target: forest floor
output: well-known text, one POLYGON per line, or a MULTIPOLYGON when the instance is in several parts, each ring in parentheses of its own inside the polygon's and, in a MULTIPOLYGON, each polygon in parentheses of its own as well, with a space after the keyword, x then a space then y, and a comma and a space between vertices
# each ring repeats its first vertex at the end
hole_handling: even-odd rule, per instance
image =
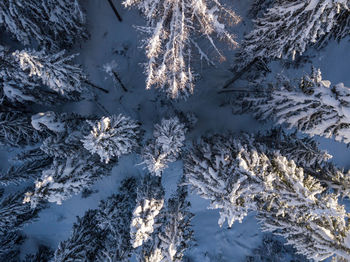
MULTIPOLYGON (((230 106, 221 106, 228 94, 219 94, 218 91, 233 74, 229 69, 233 65, 235 50, 224 50, 227 60, 212 67, 203 62, 197 61, 200 79, 196 84, 194 95, 184 101, 169 101, 156 90, 145 90, 145 78, 142 65, 146 60, 143 49, 139 48, 142 36, 134 26, 145 24, 143 19, 136 9, 129 10, 122 7, 119 0, 114 2, 123 19, 122 23, 118 21, 107 0, 87 0, 83 2, 87 13, 88 26, 91 38, 74 49, 80 54, 76 61, 82 64, 93 83, 108 90, 108 94, 95 90, 96 100, 73 103, 57 109, 59 111, 75 112, 84 115, 94 114, 98 116, 123 113, 141 122, 145 132, 145 140, 152 135, 153 125, 160 122, 162 118, 172 116, 175 110, 194 113, 199 118, 195 129, 187 134, 188 144, 203 135, 228 132, 238 133, 242 131, 256 132, 271 127, 271 123, 261 124, 248 115, 233 116, 230 106), (104 65, 114 65, 116 71, 127 89, 126 93, 104 70, 104 65)), ((116 192, 121 180, 128 176, 143 176, 146 172, 138 155, 132 154, 121 158, 111 174, 95 184, 92 189, 94 193, 84 199, 80 194, 59 205, 52 204, 46 209, 42 211, 38 220, 26 226, 24 230, 28 237, 25 243, 25 252, 29 252, 41 243, 56 249, 60 241, 68 238, 77 216, 82 216, 86 210, 96 208, 101 200, 116 192)), ((250 215, 240 224, 236 222, 230 230, 227 225, 220 228, 217 223, 219 215, 217 210, 207 210, 209 203, 192 193, 190 199, 192 205, 191 210, 195 215, 193 225, 197 245, 187 254, 191 261, 242 261, 261 243, 262 235, 254 215, 250 215)), ((321 68, 324 79, 330 80, 333 84, 343 82, 346 86, 350 86, 350 51, 349 38, 338 43, 333 41, 320 51, 311 49, 306 53, 315 67, 321 68)), ((328 139, 319 139, 321 147, 334 156, 333 162, 342 167, 350 169, 349 151, 346 146, 328 139)), ((251 21, 245 19, 251 0, 233 0, 228 3, 243 18, 241 24, 232 28, 238 39, 251 28, 251 21)), ((175 191, 177 182, 182 173, 182 160, 169 165, 163 174, 162 180, 168 197, 175 191)), ((293 78, 299 78, 302 74, 310 72, 311 64, 306 63, 297 68, 288 68, 283 64, 277 62, 271 65, 273 75, 282 72, 293 78)), ((212 52, 209 47, 207 52, 212 52)))

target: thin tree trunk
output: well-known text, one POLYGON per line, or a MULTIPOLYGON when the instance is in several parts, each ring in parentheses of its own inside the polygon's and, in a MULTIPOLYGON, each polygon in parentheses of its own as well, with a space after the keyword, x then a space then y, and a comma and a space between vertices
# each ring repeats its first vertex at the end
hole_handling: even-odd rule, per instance
POLYGON ((108 0, 109 3, 115 14, 120 22, 122 22, 122 19, 117 10, 115 6, 112 1, 113 0, 108 0))
POLYGON ((109 91, 105 89, 100 87, 93 83, 88 80, 84 80, 86 84, 90 85, 91 86, 104 92, 105 93, 109 93, 109 91))
POLYGON ((259 60, 256 58, 248 64, 242 69, 234 75, 234 77, 227 81, 225 85, 221 88, 223 89, 225 89, 227 88, 236 81, 247 71, 259 60))
POLYGON ((115 78, 120 85, 122 89, 126 92, 128 92, 127 88, 125 86, 122 82, 120 78, 117 73, 118 72, 112 71, 113 74, 115 78))

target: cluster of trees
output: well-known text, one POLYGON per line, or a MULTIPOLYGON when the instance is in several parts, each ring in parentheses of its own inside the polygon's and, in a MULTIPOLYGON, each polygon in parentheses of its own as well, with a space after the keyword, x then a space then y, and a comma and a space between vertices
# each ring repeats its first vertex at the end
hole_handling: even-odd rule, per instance
MULTIPOLYGON (((21 231, 23 226, 38 217, 39 212, 51 203, 59 204, 90 187, 99 179, 110 174, 120 157, 132 153, 138 153, 146 171, 142 178, 131 177, 124 180, 116 193, 101 202, 98 208, 88 211, 74 223, 71 236, 60 244, 55 252, 44 246, 35 254, 25 256, 25 261, 128 261, 132 255, 139 262, 183 261, 194 240, 187 186, 210 202, 210 209, 220 209, 219 225, 241 222, 251 212, 255 212, 263 230, 283 237, 300 256, 318 261, 333 257, 339 261, 350 260, 350 216, 340 199, 350 197, 350 175, 330 161, 331 155, 319 149, 312 136, 318 135, 348 144, 350 140, 350 89, 341 83, 334 85, 323 79, 319 69, 315 69, 296 83, 283 76, 266 86, 255 84, 253 90, 238 93, 235 106, 240 113, 251 113, 260 121, 275 121, 278 126, 267 132, 255 134, 218 134, 204 137, 192 144, 186 142, 186 134, 194 128, 196 118, 193 114, 181 112, 154 125, 153 136, 144 143, 141 123, 123 114, 99 117, 49 111, 39 112, 35 109, 91 98, 88 77, 74 61, 75 55, 67 51, 73 44, 89 37, 85 25, 85 16, 77 0, 5 0, 0 3, 0 30, 6 30, 20 48, 15 50, 0 44, 0 142, 3 146, 20 148, 8 170, 0 175, 0 261, 19 261, 20 247, 25 238, 21 231), (184 174, 178 184, 176 192, 167 200, 162 184, 163 172, 169 164, 184 158, 184 174), (19 189, 16 193, 8 189, 7 185, 17 185, 19 189)), ((144 41, 148 62, 145 66, 146 88, 159 87, 171 98, 188 97, 193 91, 196 75, 192 67, 195 53, 210 64, 214 63, 201 46, 204 37, 222 61, 224 57, 213 38, 223 39, 237 47, 236 39, 227 28, 227 21, 238 24, 240 17, 216 0, 124 0, 124 7, 136 6, 146 18, 148 26, 138 28, 148 36, 144 41)), ((250 70, 252 64, 279 59, 295 58, 303 54, 309 46, 323 47, 331 38, 339 40, 350 34, 350 0, 255 0, 249 15, 254 17, 254 29, 246 35, 237 54, 236 70, 250 70)), ((127 90, 113 70, 109 70, 123 88, 127 90)), ((263 244, 268 246, 278 240, 265 239, 263 244)), ((248 261, 265 258, 254 254, 248 261)))

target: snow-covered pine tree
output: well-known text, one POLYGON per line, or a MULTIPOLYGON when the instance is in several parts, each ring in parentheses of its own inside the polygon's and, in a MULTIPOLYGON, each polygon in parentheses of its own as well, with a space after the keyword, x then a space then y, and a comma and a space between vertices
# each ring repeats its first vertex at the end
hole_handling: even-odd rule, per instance
POLYGON ((275 119, 281 124, 287 124, 288 127, 294 127, 303 132, 311 136, 317 135, 329 138, 334 137, 334 139, 345 143, 350 143, 350 89, 342 83, 332 86, 328 80, 323 80, 320 70, 313 69, 311 74, 303 77, 298 85, 294 86, 289 81, 284 78, 283 81, 279 80, 269 89, 265 92, 259 94, 257 93, 252 96, 248 95, 242 99, 243 103, 243 112, 253 111, 255 117, 260 120, 275 119))
POLYGON ((166 209, 162 211, 160 215, 162 218, 159 219, 163 225, 153 233, 152 240, 147 242, 142 246, 142 250, 138 256, 138 261, 143 262, 157 262, 176 261, 178 262, 183 261, 184 252, 191 246, 193 239, 193 231, 191 228, 191 220, 193 215, 189 210, 190 203, 186 200, 187 194, 187 187, 181 184, 185 181, 181 180, 176 192, 168 201, 167 204, 166 209))
POLYGON ((21 147, 38 143, 42 139, 42 135, 36 130, 32 127, 31 122, 31 115, 27 112, 19 111, 14 108, 0 106, 0 120, 1 124, 0 131, 0 144, 9 146, 14 147, 21 147))
POLYGON ((110 174, 111 167, 101 165, 96 161, 94 161, 89 155, 85 155, 80 154, 79 157, 70 157, 62 161, 54 160, 53 164, 47 169, 43 171, 40 179, 35 182, 35 190, 32 192, 28 192, 25 194, 24 203, 30 202, 33 209, 43 200, 56 203, 60 205, 63 201, 70 198, 74 195, 83 191, 83 189, 91 187, 95 181, 101 177, 110 174))
POLYGON ((276 153, 278 153, 284 156, 289 160, 293 160, 298 166, 303 168, 307 173, 318 179, 321 183, 341 196, 350 196, 350 177, 349 172, 345 172, 334 165, 330 160, 333 157, 325 151, 323 151, 318 148, 318 144, 314 139, 307 136, 301 136, 296 133, 298 132, 288 133, 279 127, 266 132, 253 135, 243 134, 241 135, 240 139, 252 147, 256 147, 259 151, 271 157, 276 153))
POLYGON ((349 215, 343 206, 338 203, 338 196, 331 194, 322 194, 325 190, 317 180, 305 174, 302 168, 298 168, 293 161, 288 161, 285 157, 278 156, 271 160, 272 168, 271 172, 274 176, 273 185, 273 191, 270 191, 268 196, 264 196, 264 203, 260 203, 257 217, 261 222, 262 227, 264 231, 268 231, 282 236, 287 239, 287 244, 294 246, 298 253, 316 261, 322 261, 327 258, 335 255, 346 260, 350 260, 350 247, 349 243, 350 233, 350 225, 348 219, 349 215))
POLYGON ((177 116, 169 119, 162 119, 161 124, 156 124, 154 128, 153 139, 149 140, 145 146, 142 151, 142 156, 143 162, 147 167, 149 172, 158 176, 161 176, 162 171, 166 168, 168 163, 175 162, 178 158, 184 145, 186 129, 184 124, 180 122, 177 116))
POLYGON ((287 244, 293 245, 299 253, 304 255, 308 258, 319 261, 334 255, 349 259, 350 255, 350 247, 348 243, 350 227, 348 220, 348 214, 343 206, 339 204, 337 195, 327 193, 318 180, 304 173, 303 169, 279 154, 269 157, 246 144, 242 144, 236 139, 216 136, 208 141, 202 141, 189 156, 185 164, 185 174, 189 183, 201 196, 211 201, 211 208, 220 209, 220 215, 219 224, 222 225, 226 219, 230 226, 236 221, 241 221, 248 211, 256 211, 264 229, 283 236, 287 239, 287 244))
POLYGON ((22 226, 36 218, 38 213, 44 206, 42 205, 37 206, 37 208, 33 209, 22 203, 23 197, 24 192, 21 191, 16 193, 12 194, 5 195, 0 201, 0 238, 5 237, 8 233, 14 232, 22 228, 22 226))
POLYGON ((47 104, 51 105, 70 100, 75 100, 79 99, 80 95, 87 90, 85 84, 86 76, 78 65, 73 64, 72 60, 75 55, 65 55, 63 51, 56 53, 48 54, 43 51, 26 50, 11 52, 7 48, 0 46, 0 69, 1 95, 13 104, 14 102, 19 103, 29 102, 30 103, 47 104))
POLYGON ((280 1, 274 1, 274 5, 266 11, 262 17, 258 17, 255 21, 255 27, 253 31, 246 35, 242 45, 242 50, 238 53, 237 68, 242 69, 257 58, 268 59, 285 58, 294 57, 298 54, 302 54, 310 44, 316 43, 322 35, 328 34, 339 27, 337 17, 339 13, 350 8, 348 0, 335 0, 331 1, 327 0, 282 0, 280 1))
POLYGON ((236 221, 242 221, 248 212, 257 210, 256 198, 264 189, 263 182, 265 178, 269 176, 268 170, 269 166, 269 161, 266 155, 258 153, 256 150, 248 148, 249 144, 242 145, 239 140, 229 137, 215 135, 211 137, 204 138, 197 144, 195 144, 193 149, 188 155, 185 160, 184 167, 184 172, 186 179, 193 189, 203 198, 210 200, 210 209, 220 209, 220 218, 218 222, 221 227, 227 219, 229 227, 236 221))
POLYGON ((104 244, 106 251, 101 253, 99 257, 101 261, 116 261, 114 262, 123 261, 128 261, 132 251, 132 248, 130 244, 130 226, 134 208, 135 208, 137 195, 136 191, 137 187, 137 182, 135 178, 128 178, 122 181, 118 194, 113 195, 106 200, 101 202, 99 206, 99 215, 97 219, 98 226, 104 231, 107 232, 104 244))
POLYGON ((73 230, 72 234, 68 240, 61 242, 55 253, 54 262, 93 261, 111 261, 115 262, 122 261, 128 261, 132 248, 130 244, 130 224, 132 216, 132 211, 136 203, 136 190, 137 186, 135 178, 128 178, 122 181, 118 194, 113 195, 100 203, 99 208, 94 210, 88 210, 82 218, 78 217, 78 221, 73 226, 73 230))
POLYGON ((32 123, 33 127, 40 131, 45 131, 51 133, 43 142, 40 148, 47 155, 53 159, 52 165, 43 170, 40 179, 36 181, 34 192, 27 192, 25 197, 24 202, 30 202, 32 207, 34 207, 43 200, 59 204, 73 195, 79 193, 84 189, 89 187, 99 178, 110 174, 113 162, 109 165, 101 163, 97 156, 91 154, 84 147, 81 141, 85 135, 89 133, 89 125, 86 121, 87 117, 82 117, 76 114, 63 114, 59 115, 52 112, 38 113, 32 117, 32 123))
POLYGON ((73 230, 71 235, 69 239, 64 241, 60 243, 55 253, 53 261, 57 262, 94 261, 97 261, 98 254, 104 250, 105 250, 104 243, 105 232, 101 230, 96 222, 98 215, 98 210, 88 210, 82 218, 77 217, 77 222, 73 226, 73 230))
POLYGON ((200 46, 195 36, 206 38, 222 61, 224 57, 214 43, 214 36, 220 39, 225 39, 233 46, 237 46, 234 36, 228 31, 224 23, 226 21, 230 23, 237 23, 241 20, 234 12, 228 9, 218 1, 206 0, 201 1, 187 0, 125 0, 123 3, 125 7, 135 6, 140 9, 146 18, 148 23, 148 27, 138 27, 140 31, 146 33, 149 37, 145 39, 143 44, 146 50, 146 54, 149 61, 145 64, 145 69, 147 76, 146 85, 146 89, 150 89, 153 86, 163 89, 169 97, 173 98, 186 97, 193 93, 194 85, 194 76, 191 63, 194 53, 193 48, 198 51, 200 58, 206 60, 209 64, 213 63, 200 46))
POLYGON ((27 49, 25 50, 12 52, 12 55, 22 70, 28 74, 35 82, 40 82, 52 90, 64 96, 71 96, 70 94, 86 92, 86 87, 84 84, 86 77, 81 68, 73 63, 72 61, 76 55, 66 55, 64 50, 53 54, 47 54, 44 50, 38 51, 27 49))
POLYGON ((157 218, 161 211, 163 207, 164 203, 164 190, 161 184, 161 178, 156 176, 146 175, 143 179, 142 183, 139 186, 137 192, 136 206, 134 210, 130 227, 131 244, 134 249, 141 246, 146 242, 150 240, 154 230, 160 226, 157 222, 157 218))
POLYGON ((77 0, 70 1, 66 0, 62 1, 54 0, 39 1, 33 0, 5 0, 0 3, 0 25, 2 26, 24 45, 28 45, 32 44, 36 41, 39 45, 48 47, 53 49, 59 46, 71 46, 75 41, 88 37, 84 26, 85 22, 85 17, 81 10, 77 0))
POLYGON ((82 141, 85 148, 92 154, 97 153, 100 157, 102 162, 108 163, 112 159, 118 159, 122 155, 130 153, 138 146, 139 136, 140 136, 139 123, 138 123, 130 118, 120 114, 119 116, 113 115, 109 117, 104 117, 99 120, 94 122, 88 121, 92 129, 89 135, 85 136, 82 141))
POLYGON ((30 179, 35 180, 39 178, 42 171, 52 164, 53 158, 47 155, 39 148, 35 148, 35 149, 24 151, 16 155, 14 159, 12 159, 16 162, 12 164, 6 172, 0 174, 0 184, 5 185, 13 184, 18 185, 25 181, 30 179))

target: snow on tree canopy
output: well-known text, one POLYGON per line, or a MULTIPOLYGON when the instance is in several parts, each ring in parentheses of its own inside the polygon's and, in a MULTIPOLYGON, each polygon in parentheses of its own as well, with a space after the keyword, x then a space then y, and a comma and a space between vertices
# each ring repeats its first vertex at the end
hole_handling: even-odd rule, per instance
POLYGON ((349 215, 343 206, 338 203, 338 195, 327 193, 318 180, 304 173, 304 169, 296 165, 294 161, 290 161, 277 153, 269 156, 259 152, 250 146, 242 143, 237 139, 215 136, 210 139, 202 140, 189 155, 185 164, 185 175, 189 184, 196 190, 199 195, 211 201, 210 208, 220 209, 220 215, 219 224, 222 225, 227 218, 229 225, 237 221, 241 221, 249 211, 255 211, 262 225, 263 229, 285 237, 288 243, 295 247, 298 253, 316 261, 320 261, 335 255, 345 259, 350 259, 350 247, 349 243, 350 233, 349 215))
POLYGON ((27 50, 18 51, 18 50, 12 53, 15 59, 19 62, 20 68, 24 71, 28 72, 29 76, 32 77, 37 78, 45 85, 56 92, 62 95, 67 95, 66 93, 76 92, 80 93, 84 90, 83 81, 86 77, 82 70, 79 66, 72 64, 72 60, 77 55, 72 55, 66 56, 64 50, 53 54, 46 54, 44 50, 40 51, 31 50, 27 49, 27 50))
POLYGON ((92 129, 89 135, 85 136, 82 140, 84 147, 92 154, 98 154, 102 162, 108 163, 109 161, 119 157, 124 154, 128 154, 129 153, 138 146, 138 140, 140 132, 139 128, 139 124, 135 121, 121 114, 117 116, 113 115, 110 117, 104 117, 100 120, 95 122, 87 121, 91 125, 92 129))
POLYGON ((184 145, 186 128, 184 124, 180 122, 177 116, 169 119, 162 119, 161 124, 157 124, 154 126, 153 139, 149 140, 147 144, 142 151, 142 156, 143 162, 147 167, 150 173, 159 176, 161 176, 162 171, 167 167, 168 163, 175 162, 178 158, 184 145))
POLYGON ((336 18, 341 11, 350 9, 349 0, 282 0, 275 2, 273 6, 267 10, 265 14, 255 20, 255 29, 246 35, 242 45, 242 50, 239 54, 237 63, 239 68, 243 68, 256 58, 263 58, 270 59, 295 57, 296 53, 303 54, 309 44, 317 42, 321 36, 331 32, 332 30, 337 29, 339 21, 336 18))
POLYGON ((265 120, 271 118, 275 118, 280 124, 285 123, 290 127, 294 127, 303 132, 311 136, 317 135, 329 138, 334 137, 335 140, 350 144, 350 89, 342 83, 332 86, 330 82, 322 79, 321 71, 313 69, 312 73, 303 77, 299 85, 295 87, 291 85, 288 81, 278 81, 272 89, 260 96, 248 96, 244 98, 244 102, 248 110, 253 111, 256 117, 261 120, 265 120))
POLYGON ((163 89, 169 97, 173 98, 186 97, 193 93, 194 85, 194 76, 191 63, 193 52, 192 47, 198 51, 201 58, 212 64, 212 62, 199 45, 194 36, 198 34, 207 39, 222 61, 224 58, 214 43, 213 35, 220 39, 225 39, 233 46, 237 46, 234 36, 227 30, 225 24, 221 21, 226 21, 232 23, 237 23, 241 20, 234 12, 226 8, 216 0, 125 0, 123 3, 125 7, 135 6, 142 11, 148 22, 148 27, 138 27, 140 31, 145 33, 151 37, 144 40, 143 44, 146 50, 146 54, 149 61, 145 66, 145 71, 147 76, 146 83, 146 89, 150 89, 152 86, 163 89))
POLYGON ((18 41, 27 46, 36 42, 41 46, 45 46, 51 49, 56 49, 60 46, 72 46, 78 40, 88 37, 85 26, 85 16, 81 10, 80 6, 77 0, 47 0, 43 1, 33 0, 5 0, 0 2, 0 25, 4 26, 6 30, 12 34, 18 41))
POLYGON ((31 123, 34 128, 39 131, 44 131, 43 127, 44 127, 54 132, 59 133, 66 131, 65 125, 64 123, 60 121, 55 112, 50 111, 48 112, 43 113, 39 113, 37 114, 32 116, 31 123))

